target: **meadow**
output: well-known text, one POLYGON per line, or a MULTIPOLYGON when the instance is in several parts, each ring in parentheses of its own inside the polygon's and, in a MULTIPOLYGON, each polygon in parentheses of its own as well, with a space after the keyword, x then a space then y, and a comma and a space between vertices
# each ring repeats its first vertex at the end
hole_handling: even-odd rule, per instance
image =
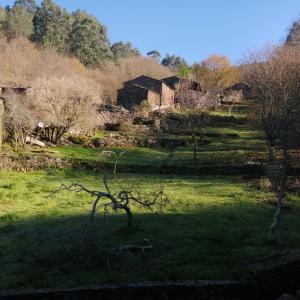
POLYGON ((185 176, 154 174, 119 174, 111 183, 113 192, 118 191, 119 187, 133 184, 143 190, 149 190, 159 184, 164 186, 170 202, 164 207, 150 211, 133 206, 133 228, 127 227, 125 214, 112 212, 104 219, 103 208, 99 208, 96 219, 88 232, 93 242, 83 243, 80 230, 75 230, 87 221, 94 198, 86 194, 67 191, 47 197, 62 183, 79 182, 90 188, 104 189, 101 179, 103 174, 93 172, 48 170, 28 173, 0 172, 0 232, 1 266, 0 275, 1 289, 40 287, 67 287, 88 284, 97 284, 106 282, 136 282, 156 280, 217 279, 232 279, 243 274, 246 263, 287 250, 291 251, 300 247, 300 220, 297 216, 300 211, 299 195, 290 194, 285 206, 282 233, 285 245, 277 246, 267 242, 266 235, 274 210, 272 203, 273 195, 260 190, 258 180, 250 180, 241 176, 185 176), (145 238, 153 244, 153 250, 143 253, 119 252, 117 247, 129 245, 140 245, 145 238))

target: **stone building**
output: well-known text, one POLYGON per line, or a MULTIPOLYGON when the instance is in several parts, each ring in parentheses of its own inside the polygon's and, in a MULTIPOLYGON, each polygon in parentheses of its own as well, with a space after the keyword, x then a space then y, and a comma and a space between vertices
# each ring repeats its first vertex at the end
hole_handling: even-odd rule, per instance
POLYGON ((177 91, 182 88, 193 91, 197 91, 199 92, 201 91, 201 87, 200 84, 194 81, 187 79, 181 78, 177 76, 172 76, 162 79, 166 84, 174 90, 177 91))
POLYGON ((120 105, 129 110, 136 106, 140 105, 144 101, 148 101, 149 106, 152 110, 160 108, 169 107, 174 105, 174 92, 164 81, 156 79, 144 75, 131 80, 124 83, 124 87, 118 90, 117 95, 117 104, 120 105))

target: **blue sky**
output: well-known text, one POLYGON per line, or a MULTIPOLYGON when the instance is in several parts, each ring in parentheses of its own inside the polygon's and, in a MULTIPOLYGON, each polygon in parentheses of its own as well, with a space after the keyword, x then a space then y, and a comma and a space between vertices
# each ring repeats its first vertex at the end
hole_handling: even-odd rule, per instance
MULTIPOLYGON (((182 55, 190 64, 201 60, 212 54, 225 54, 235 63, 239 61, 247 51, 261 47, 266 43, 272 42, 277 43, 284 40, 292 20, 300 15, 300 0, 184 0, 101 0, 97 1, 91 0, 56 0, 55 2, 69 10, 83 9, 97 17, 103 24, 107 26, 110 39, 113 42, 121 40, 130 42, 144 53, 156 48, 163 56, 167 53, 182 55)), ((13 4, 13 0, 0 0, 1 6, 13 4)))

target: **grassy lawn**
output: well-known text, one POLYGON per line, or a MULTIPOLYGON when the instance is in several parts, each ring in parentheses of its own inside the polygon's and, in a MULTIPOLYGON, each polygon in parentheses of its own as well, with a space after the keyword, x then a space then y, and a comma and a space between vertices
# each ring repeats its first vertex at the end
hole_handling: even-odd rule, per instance
MULTIPOLYGON (((112 184, 113 190, 117 191, 119 185, 129 185, 133 183, 141 189, 149 190, 158 184, 163 184, 171 202, 162 210, 146 211, 134 206, 134 227, 129 229, 124 215, 112 213, 104 220, 101 208, 90 233, 95 243, 90 247, 81 245, 78 231, 49 239, 52 234, 74 229, 84 223, 90 210, 93 199, 85 194, 63 192, 48 198, 44 198, 63 182, 78 181, 89 187, 102 188, 101 174, 75 171, 63 171, 50 170, 28 173, 0 172, 0 289, 40 287, 57 287, 110 282, 137 282, 153 280, 204 279, 232 279, 235 273, 243 271, 245 262, 274 254, 283 250, 266 242, 266 232, 271 220, 274 208, 267 203, 273 196, 258 189, 256 181, 249 181, 237 176, 190 176, 130 174, 120 174, 112 184), (141 244, 143 239, 149 239, 153 245, 153 250, 144 254, 111 254, 111 249, 122 245, 141 244)), ((285 250, 299 249, 300 243, 300 202, 299 196, 290 195, 284 213, 283 234, 285 250)))

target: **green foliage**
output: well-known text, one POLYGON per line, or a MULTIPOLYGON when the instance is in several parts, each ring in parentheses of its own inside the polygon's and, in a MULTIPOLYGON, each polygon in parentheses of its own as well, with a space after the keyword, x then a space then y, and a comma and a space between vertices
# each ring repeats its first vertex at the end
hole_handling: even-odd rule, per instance
POLYGON ((111 52, 113 53, 115 60, 117 60, 121 58, 126 58, 134 56, 140 56, 140 53, 138 49, 133 47, 131 43, 129 42, 125 43, 121 41, 114 43, 111 47, 111 52))
POLYGON ((181 56, 171 55, 167 54, 162 60, 161 64, 165 66, 175 70, 188 69, 188 65, 184 58, 180 57, 181 56))
POLYGON ((297 19, 292 25, 289 30, 289 32, 286 39, 286 45, 288 45, 299 46, 300 42, 300 19, 297 19))
POLYGON ((148 56, 155 59, 160 60, 161 55, 159 51, 157 50, 152 50, 148 52, 147 55, 148 56))
POLYGON ((2 22, 2 27, 4 30, 7 37, 11 39, 20 36, 31 37, 33 30, 33 26, 32 22, 36 7, 34 0, 16 0, 12 8, 8 6, 5 11, 0 9, 0 25, 2 22))
POLYGON ((46 47, 54 48, 56 50, 63 53, 67 52, 69 49, 69 39, 71 28, 71 16, 68 12, 57 5, 51 0, 45 0, 37 10, 34 16, 33 21, 34 32, 33 33, 33 40, 46 47))
POLYGON ((5 10, 1 5, 0 7, 0 30, 1 30, 5 29, 3 27, 5 26, 6 18, 6 14, 5 10))
POLYGON ((73 54, 85 65, 89 67, 96 67, 100 65, 104 60, 112 57, 112 54, 110 50, 110 43, 106 32, 106 28, 102 25, 99 22, 95 17, 89 15, 79 10, 73 14, 73 22, 70 37, 70 49, 73 54))
POLYGON ((180 66, 180 67, 177 73, 177 75, 178 77, 188 79, 190 76, 189 77, 190 73, 190 67, 187 65, 184 65, 180 66))
POLYGON ((27 11, 33 14, 35 13, 37 6, 35 0, 16 0, 14 4, 14 7, 21 7, 25 9, 27 11))

